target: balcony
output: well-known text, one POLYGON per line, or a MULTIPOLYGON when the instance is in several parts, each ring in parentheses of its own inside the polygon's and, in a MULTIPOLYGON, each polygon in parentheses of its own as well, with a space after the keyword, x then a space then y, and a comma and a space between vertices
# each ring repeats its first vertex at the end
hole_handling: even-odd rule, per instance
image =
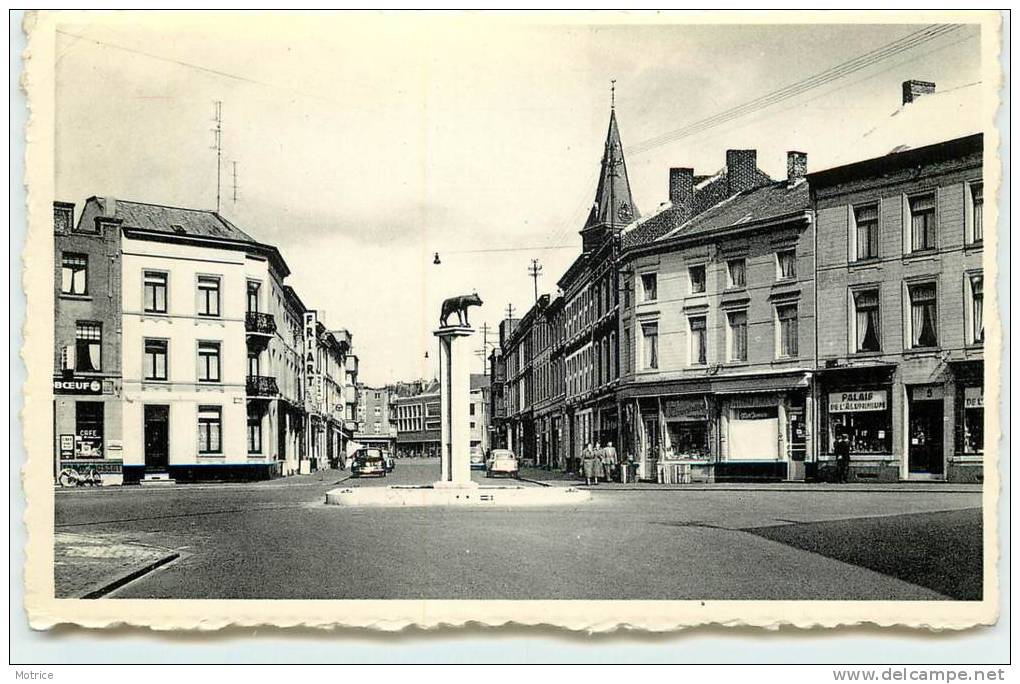
POLYGON ((247 376, 246 381, 246 393, 249 399, 275 399, 280 395, 275 376, 259 376, 247 376))
POLYGON ((245 326, 247 338, 250 342, 256 342, 260 344, 268 343, 268 340, 273 337, 277 330, 274 315, 266 313, 251 311, 247 311, 245 319, 245 326))

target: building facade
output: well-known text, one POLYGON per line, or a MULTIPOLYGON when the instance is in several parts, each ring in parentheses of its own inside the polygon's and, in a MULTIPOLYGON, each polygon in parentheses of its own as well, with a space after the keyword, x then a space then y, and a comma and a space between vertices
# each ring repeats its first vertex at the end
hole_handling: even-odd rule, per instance
POLYGON ((391 386, 371 387, 359 384, 358 391, 357 420, 358 427, 354 439, 360 445, 381 448, 391 452, 395 449, 397 433, 397 417, 394 392, 391 386))
POLYGON ((851 477, 860 481, 939 480, 981 482, 984 445, 983 375, 984 319, 983 294, 983 136, 979 134, 898 152, 809 175, 818 228, 819 366, 820 460, 832 460, 834 441, 841 432, 851 441, 851 477))
POLYGON ((398 384, 394 406, 396 414, 396 456, 403 458, 438 458, 440 454, 441 430, 441 408, 439 382, 435 380, 428 382, 398 384))

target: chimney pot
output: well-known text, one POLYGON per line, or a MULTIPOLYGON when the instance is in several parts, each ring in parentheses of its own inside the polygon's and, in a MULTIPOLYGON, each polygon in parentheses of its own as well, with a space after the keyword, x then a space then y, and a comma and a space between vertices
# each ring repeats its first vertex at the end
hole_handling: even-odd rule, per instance
POLYGON ((807 172, 807 154, 799 151, 787 151, 787 181, 789 186, 792 186, 803 180, 807 172))
POLYGON ((923 95, 935 93, 936 83, 913 79, 902 82, 902 104, 905 105, 913 102, 923 95))
POLYGON ((757 167, 756 162, 756 150, 752 149, 746 150, 731 149, 726 151, 726 161, 727 177, 729 196, 751 189, 756 186, 757 167))
POLYGON ((684 220, 690 217, 693 212, 694 198, 694 168, 678 167, 672 167, 669 173, 669 197, 674 209, 684 214, 684 220))

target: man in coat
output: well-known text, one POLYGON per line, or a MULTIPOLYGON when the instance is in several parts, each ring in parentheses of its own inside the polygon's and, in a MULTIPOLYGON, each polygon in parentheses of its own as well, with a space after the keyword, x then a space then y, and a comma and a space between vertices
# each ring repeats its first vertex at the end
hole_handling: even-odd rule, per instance
POLYGON ((617 471, 619 464, 619 459, 617 451, 610 440, 602 451, 602 459, 605 472, 605 477, 607 481, 612 481, 617 480, 617 471))
POLYGON ((834 446, 834 452, 836 456, 837 466, 837 481, 843 483, 848 482, 851 446, 849 438, 845 431, 840 431, 834 446))

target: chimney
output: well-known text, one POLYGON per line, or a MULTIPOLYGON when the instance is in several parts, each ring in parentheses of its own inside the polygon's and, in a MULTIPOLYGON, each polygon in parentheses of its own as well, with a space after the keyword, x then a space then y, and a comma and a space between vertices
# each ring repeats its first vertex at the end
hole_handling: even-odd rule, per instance
POLYGON ((923 95, 935 93, 936 83, 930 82, 918 80, 907 80, 902 83, 902 104, 905 105, 913 102, 923 95))
POLYGON ((728 192, 730 196, 753 188, 756 184, 756 150, 727 150, 726 157, 728 192))
POLYGON ((114 218, 116 216, 117 202, 116 197, 108 196, 104 198, 104 217, 114 218))
POLYGON ((686 221, 693 214, 694 198, 694 172, 692 168, 682 168, 672 167, 669 172, 669 197, 674 209, 684 215, 682 220, 686 221))
POLYGON ((803 180, 807 172, 807 157, 806 153, 795 151, 787 151, 787 183, 790 188, 803 180))
POLYGON ((53 201, 54 221, 54 231, 60 233, 70 233, 73 227, 74 210, 75 205, 72 203, 53 201))

